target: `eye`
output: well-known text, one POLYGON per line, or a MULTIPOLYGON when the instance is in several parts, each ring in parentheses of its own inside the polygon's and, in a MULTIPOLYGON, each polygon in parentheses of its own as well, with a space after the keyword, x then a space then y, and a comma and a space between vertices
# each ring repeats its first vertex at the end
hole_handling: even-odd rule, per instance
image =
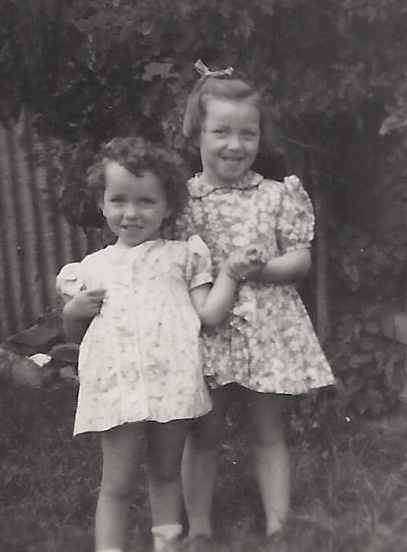
POLYGON ((142 198, 140 201, 141 204, 146 205, 154 205, 155 203, 155 201, 151 198, 142 198))
POLYGON ((120 196, 112 196, 107 200, 111 203, 116 203, 114 204, 123 203, 125 201, 124 197, 120 196))
POLYGON ((248 129, 243 132, 243 134, 244 136, 250 138, 256 138, 258 136, 258 132, 256 130, 250 129, 248 129))
POLYGON ((227 134, 227 130, 223 128, 215 128, 212 132, 217 135, 222 136, 226 135, 227 134))

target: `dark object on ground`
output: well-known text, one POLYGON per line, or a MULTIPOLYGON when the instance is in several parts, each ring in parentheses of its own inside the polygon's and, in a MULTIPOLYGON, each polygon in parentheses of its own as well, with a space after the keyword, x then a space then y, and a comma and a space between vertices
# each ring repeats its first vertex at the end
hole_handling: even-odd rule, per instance
POLYGON ((38 352, 47 353, 55 345, 63 342, 62 321, 60 314, 55 311, 51 311, 45 313, 40 317, 35 325, 27 329, 8 337, 6 341, 1 345, 3 349, 7 349, 24 356, 30 356, 38 352))
POLYGON ((39 388, 53 383, 58 376, 58 371, 47 367, 38 365, 30 359, 15 353, 13 351, 4 349, 0 346, 0 381, 6 384, 16 386, 21 386, 39 388))
POLYGON ((49 355, 51 356, 53 365, 62 367, 68 365, 77 365, 78 360, 79 346, 73 343, 63 343, 55 346, 49 351, 49 355))

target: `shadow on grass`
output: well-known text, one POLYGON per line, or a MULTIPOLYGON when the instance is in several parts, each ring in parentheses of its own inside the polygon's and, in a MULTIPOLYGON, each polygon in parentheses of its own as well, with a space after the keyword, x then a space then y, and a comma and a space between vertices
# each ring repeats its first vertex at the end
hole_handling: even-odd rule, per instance
MULTIPOLYGON (((292 507, 283 538, 277 542, 267 542, 263 537, 264 519, 256 487, 251 474, 250 453, 242 433, 240 415, 229 421, 226 438, 222 449, 214 505, 214 523, 219 540, 212 552, 406 552, 407 545, 407 414, 374 421, 347 421, 334 416, 321 418, 313 427, 305 427, 293 414, 289 414, 287 435, 291 450, 292 478, 292 507)), ((90 435, 73 438, 72 431, 77 388, 70 386, 38 390, 4 387, 0 391, 0 443, 2 491, 0 495, 0 550, 10 552, 93 552, 93 522, 101 471, 101 457, 98 438, 90 435)), ((149 548, 149 532, 150 522, 145 477, 143 472, 135 487, 129 533, 129 552, 146 552, 149 548)))

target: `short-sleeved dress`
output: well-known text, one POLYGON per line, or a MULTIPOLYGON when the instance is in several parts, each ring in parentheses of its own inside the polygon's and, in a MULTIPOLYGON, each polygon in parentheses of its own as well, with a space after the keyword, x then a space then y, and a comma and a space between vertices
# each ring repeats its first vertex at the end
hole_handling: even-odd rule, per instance
MULTIPOLYGON (((204 347, 204 368, 210 386, 215 388, 233 382, 259 392, 272 392, 284 394, 298 394, 334 383, 334 377, 321 348, 306 310, 294 285, 259 283, 248 280, 239 286, 237 298, 228 318, 218 327, 204 330, 202 334, 204 347)), ((201 173, 189 180, 190 201, 184 216, 177 222, 176 235, 184 237, 199 232, 211 252, 215 276, 222 260, 235 250, 255 243, 267 258, 272 258, 300 248, 308 248, 313 237, 314 217, 311 203, 298 178, 294 176, 285 178, 283 182, 268 180, 256 173, 250 171, 242 181, 231 187, 213 187, 201 173)))
POLYGON ((105 297, 99 314, 94 317, 80 345, 79 360, 79 378, 80 382, 74 434, 92 431, 102 431, 129 422, 154 420, 160 422, 199 417, 211 410, 211 400, 203 378, 201 345, 199 339, 200 321, 191 302, 189 290, 212 281, 210 251, 197 235, 184 242, 159 239, 146 242, 132 248, 114 245, 87 256, 82 262, 65 265, 57 278, 57 287, 60 292, 71 297, 83 289, 105 288, 105 297))

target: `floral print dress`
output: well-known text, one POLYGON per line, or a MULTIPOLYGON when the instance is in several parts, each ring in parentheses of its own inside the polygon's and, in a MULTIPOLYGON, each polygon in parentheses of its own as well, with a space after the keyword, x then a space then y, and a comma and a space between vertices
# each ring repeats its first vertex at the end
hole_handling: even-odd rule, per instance
MULTIPOLYGON (((255 391, 288 394, 300 394, 311 389, 334 384, 334 377, 323 353, 306 310, 294 285, 259 283, 248 280, 240 283, 236 300, 227 320, 215 328, 205 328, 202 333, 204 349, 204 367, 210 386, 214 388, 234 382, 255 391)), ((268 180, 256 173, 250 171, 242 181, 232 187, 213 187, 201 173, 189 180, 190 201, 184 216, 178 222, 176 233, 184 238, 195 233, 200 234, 210 249, 216 275, 222 261, 235 250, 255 244, 266 258, 272 258, 298 249, 309 248, 313 235, 314 217, 311 203, 298 178, 294 176, 285 178, 283 182, 268 180)))
POLYGON ((102 431, 129 422, 152 420, 159 422, 199 417, 211 410, 211 401, 202 375, 202 360, 199 337, 200 321, 191 302, 189 291, 195 287, 212 282, 210 253, 202 240, 195 235, 185 242, 160 239, 146 242, 132 248, 113 245, 88 256, 80 263, 72 263, 64 266, 57 278, 57 289, 66 296, 72 297, 82 289, 105 288, 105 297, 99 314, 94 317, 80 345, 79 362, 79 376, 80 382, 74 434, 90 431, 102 431))

